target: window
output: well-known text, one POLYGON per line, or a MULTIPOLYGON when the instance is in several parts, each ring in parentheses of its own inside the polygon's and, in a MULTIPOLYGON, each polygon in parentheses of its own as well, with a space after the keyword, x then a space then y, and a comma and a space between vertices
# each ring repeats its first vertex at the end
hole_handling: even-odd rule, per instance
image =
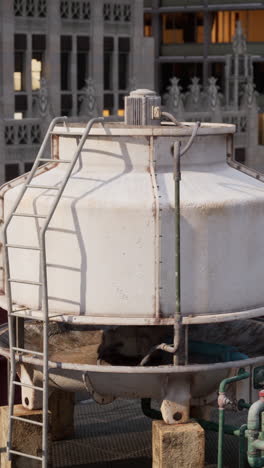
POLYGON ((24 165, 24 171, 25 173, 30 171, 31 170, 34 163, 35 162, 25 162, 24 165))
POLYGON ((104 89, 107 90, 111 90, 113 87, 113 60, 114 42, 114 38, 110 37, 105 37, 104 40, 104 89))
POLYGON ((61 111, 62 115, 76 115, 79 113, 81 106, 81 99, 83 92, 83 88, 86 88, 87 84, 86 81, 89 77, 89 59, 90 37, 85 35, 66 35, 61 37, 61 111), (72 51, 77 52, 74 55, 72 51))
POLYGON ((46 45, 46 39, 45 35, 32 35, 32 53, 31 68, 31 72, 32 90, 36 90, 40 89, 40 82, 43 75, 44 65, 44 57, 46 45))
POLYGON ((124 104, 125 94, 123 95, 124 94, 119 94, 119 95, 118 112, 116 113, 120 116, 124 116, 124 104))
POLYGON ((24 94, 21 95, 17 94, 19 95, 15 95, 15 112, 23 116, 21 117, 25 117, 25 115, 28 109, 27 98, 28 97, 24 94))
POLYGON ((6 164, 5 167, 5 180, 6 182, 15 178, 19 176, 19 164, 17 163, 13 163, 11 164, 6 164))
POLYGON ((68 116, 70 116, 72 111, 72 95, 70 94, 62 94, 61 97, 61 115, 68 116))
POLYGON ((128 90, 129 84, 130 52, 130 37, 105 37, 104 40, 104 114, 105 116, 113 114, 124 115, 124 92, 128 90))
POLYGON ((119 73, 118 81, 118 85, 120 90, 125 90, 128 88, 129 80, 129 58, 130 42, 129 38, 125 37, 123 37, 118 39, 118 50, 119 54, 118 59, 118 75, 119 73))
POLYGON ((149 37, 152 36, 152 16, 149 14, 145 14, 144 17, 144 35, 145 37, 149 37))
POLYGON ((203 13, 172 13, 162 15, 162 30, 163 44, 175 43, 202 43, 204 30, 203 29, 203 13))
POLYGON ((104 97, 104 115, 106 116, 110 115, 114 113, 114 98, 113 94, 105 94, 104 97))
POLYGON ((14 91, 23 91, 25 88, 25 54, 27 47, 27 38, 25 34, 15 34, 14 41, 15 52, 14 55, 14 91))
POLYGON ((87 36, 78 36, 77 39, 77 86, 78 90, 80 90, 86 85, 85 81, 89 76, 89 37, 87 36))
POLYGON ((70 74, 71 66, 71 59, 72 41, 72 37, 70 36, 61 36, 61 90, 65 91, 71 89, 71 78, 70 74))
POLYGON ((263 27, 264 17, 264 10, 244 10, 242 11, 221 11, 214 13, 212 25, 211 36, 211 41, 214 43, 226 43, 231 42, 235 34, 236 22, 239 20, 241 23, 244 34, 248 42, 260 42, 264 41, 264 31, 263 27))

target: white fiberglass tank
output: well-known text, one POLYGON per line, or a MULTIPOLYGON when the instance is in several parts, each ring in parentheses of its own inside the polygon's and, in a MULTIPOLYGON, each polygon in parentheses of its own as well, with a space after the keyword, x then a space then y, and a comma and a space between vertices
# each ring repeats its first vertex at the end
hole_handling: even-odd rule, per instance
MULTIPOLYGON (((175 225, 173 161, 172 150, 175 141, 187 142, 192 132, 193 124, 176 125, 157 122, 142 126, 119 123, 96 124, 87 139, 82 152, 53 217, 46 236, 49 313, 81 316, 86 323, 153 324, 172 323, 175 309, 175 225)), ((216 314, 250 311, 251 316, 263 314, 264 232, 264 188, 263 183, 231 167, 230 162, 235 126, 224 124, 202 124, 191 148, 181 160, 181 275, 182 315, 195 317, 216 314)), ((40 282, 39 251, 10 248, 10 276, 40 282)), ((38 231, 43 222, 42 218, 14 217, 8 229, 8 244, 38 245, 38 231)), ((71 159, 84 129, 82 124, 70 124, 68 129, 57 125, 53 137, 54 158, 71 159)), ((46 215, 54 198, 55 189, 27 189, 17 212, 46 215)), ((35 310, 40 308, 41 286, 12 283, 12 301, 35 310)), ((32 183, 40 185, 59 186, 65 174, 67 164, 48 164, 47 170, 36 176, 32 183)), ((19 183, 4 192, 4 216, 9 212, 21 188, 19 183)))

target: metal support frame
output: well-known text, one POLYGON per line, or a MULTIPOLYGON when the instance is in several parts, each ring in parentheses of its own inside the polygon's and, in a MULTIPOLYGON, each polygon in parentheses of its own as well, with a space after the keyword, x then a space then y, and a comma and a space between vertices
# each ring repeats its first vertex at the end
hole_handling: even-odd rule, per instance
MULTIPOLYGON (((12 424, 14 420, 24 420, 14 416, 14 393, 15 385, 25 386, 43 392, 43 421, 39 423, 43 430, 42 445, 42 457, 36 457, 26 454, 19 454, 26 457, 42 461, 42 468, 46 468, 48 462, 47 458, 48 450, 47 442, 48 422, 48 382, 50 369, 75 370, 87 373, 132 373, 187 374, 200 371, 210 371, 218 369, 237 368, 257 363, 264 364, 264 356, 222 363, 191 365, 181 366, 180 361, 181 329, 184 324, 181 314, 180 277, 180 182, 181 178, 180 165, 180 159, 191 146, 199 128, 199 122, 195 124, 190 140, 181 151, 181 145, 179 141, 175 142, 173 155, 175 164, 174 172, 175 188, 175 282, 176 296, 174 322, 174 339, 173 346, 163 343, 153 348, 137 367, 119 366, 114 367, 95 365, 88 365, 57 362, 51 362, 48 358, 48 326, 50 318, 49 313, 47 282, 45 235, 53 215, 81 152, 87 137, 94 123, 103 121, 103 118, 95 118, 88 123, 75 152, 72 161, 56 159, 55 163, 70 163, 60 187, 34 185, 30 184, 38 169, 39 163, 53 161, 42 156, 50 136, 57 122, 66 122, 66 117, 61 117, 53 120, 48 130, 40 149, 35 162, 7 219, 3 228, 5 258, 6 286, 8 301, 8 317, 10 350, 9 355, 11 363, 9 394, 9 421, 8 444, 7 448, 9 459, 18 453, 12 449, 11 443, 12 439, 12 424), (57 189, 53 203, 40 231, 40 242, 39 247, 24 246, 8 244, 8 226, 14 216, 35 217, 44 217, 36 215, 16 212, 20 202, 28 188, 57 189), (41 287, 42 295, 42 317, 40 318, 43 322, 43 353, 38 353, 24 348, 23 335, 18 339, 20 332, 16 331, 14 323, 18 316, 23 319, 28 317, 28 309, 14 310, 11 287, 12 282, 20 282, 26 284, 34 284, 41 287), (11 248, 34 249, 40 250, 41 270, 41 282, 31 282, 10 277, 9 256, 7 251, 11 248), (43 367, 43 383, 42 387, 15 382, 16 368, 16 361, 26 362, 43 367), (173 366, 153 367, 144 367, 152 353, 159 349, 173 354, 173 366), (31 357, 28 353, 32 353, 31 357)), ((229 430, 224 424, 224 407, 219 406, 219 415, 218 468, 222 468, 223 433, 229 430)), ((250 373, 244 372, 230 379, 225 379, 221 384, 219 389, 222 399, 227 384, 233 382, 248 378, 250 373)), ((233 434, 240 437, 240 458, 242 457, 244 436, 246 428, 242 425, 241 428, 232 428, 233 434)), ((146 408, 149 414, 153 414, 150 406, 147 401, 146 408)), ((237 168, 237 164, 228 160, 229 164, 237 168)), ((207 317, 206 323, 210 322, 207 317)), ((26 420, 27 424, 32 422, 26 420)))

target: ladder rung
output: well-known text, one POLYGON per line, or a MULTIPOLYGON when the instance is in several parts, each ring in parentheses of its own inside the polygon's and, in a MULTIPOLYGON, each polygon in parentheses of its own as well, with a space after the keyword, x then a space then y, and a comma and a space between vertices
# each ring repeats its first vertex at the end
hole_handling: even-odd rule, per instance
POLYGON ((22 383, 17 381, 13 381, 12 383, 19 386, 28 388, 38 390, 42 392, 44 391, 42 387, 40 387, 28 384, 22 383))
POLYGON ((30 309, 26 308, 25 306, 24 308, 13 310, 15 311, 12 311, 10 315, 14 314, 12 313, 22 312, 30 309))
POLYGON ((43 424, 42 422, 35 421, 28 419, 16 416, 11 416, 11 419, 17 420, 19 421, 26 422, 26 423, 35 425, 40 426, 41 426, 42 428, 43 424))
POLYGON ((21 283, 25 284, 36 285, 41 286, 42 284, 41 282, 37 282, 25 280, 15 279, 14 279, 11 278, 7 280, 10 282, 21 283))
POLYGON ((13 450, 10 449, 9 452, 11 454, 22 456, 28 458, 34 459, 37 460, 41 461, 44 459, 41 457, 36 456, 32 455, 26 454, 25 453, 13 450))
POLYGON ((26 187, 29 188, 42 189, 46 189, 58 190, 61 188, 56 186, 51 186, 37 185, 27 184, 26 187))
POLYGON ((26 311, 29 309, 20 309, 15 311, 8 315, 20 318, 22 318, 37 321, 45 321, 45 319, 44 318, 40 318, 37 316, 33 316, 26 313, 24 314, 21 312, 26 311))
POLYGON ((28 217, 37 218, 41 218, 45 219, 46 217, 46 215, 31 214, 29 213, 18 213, 14 212, 12 216, 28 217))
POLYGON ((29 246, 14 244, 6 244, 5 246, 9 248, 25 249, 28 250, 39 250, 37 251, 42 250, 39 247, 35 246, 29 246))
POLYGON ((42 158, 40 159, 39 160, 39 161, 44 162, 62 163, 69 163, 73 162, 71 160, 61 159, 52 159, 46 158, 42 158))
POLYGON ((42 356, 44 356, 44 353, 31 350, 26 349, 24 348, 12 347, 11 349, 14 351, 26 353, 31 354, 42 356))

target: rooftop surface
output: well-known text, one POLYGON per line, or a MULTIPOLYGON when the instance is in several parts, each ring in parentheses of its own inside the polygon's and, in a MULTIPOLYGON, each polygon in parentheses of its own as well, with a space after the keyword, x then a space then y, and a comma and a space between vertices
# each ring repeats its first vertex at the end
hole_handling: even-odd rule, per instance
MULTIPOLYGON (((77 403, 75 407, 75 438, 67 441, 53 443, 53 468, 64 468, 68 467, 75 468, 135 468, 152 468, 152 447, 151 420, 142 414, 139 400, 117 400, 111 404, 102 406, 98 405, 91 400, 77 403)), ((238 468, 238 440, 232 436, 224 436, 224 468, 238 468)), ((206 466, 211 468, 215 466, 217 453, 217 434, 212 432, 206 432, 206 466)), ((247 411, 238 412, 226 411, 226 424, 241 425, 246 421, 247 411)), ((217 409, 212 414, 214 420, 217 420, 217 409)))

